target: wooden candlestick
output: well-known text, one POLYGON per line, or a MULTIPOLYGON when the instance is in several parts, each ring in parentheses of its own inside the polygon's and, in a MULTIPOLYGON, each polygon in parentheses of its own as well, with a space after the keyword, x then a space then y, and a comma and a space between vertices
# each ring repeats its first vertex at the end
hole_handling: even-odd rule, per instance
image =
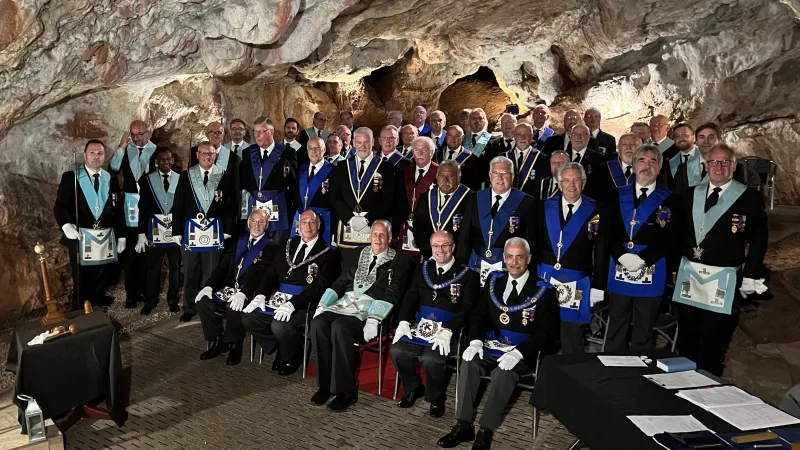
POLYGON ((40 320, 43 327, 50 327, 56 324, 66 322, 66 318, 62 313, 57 310, 57 304, 51 297, 45 261, 45 247, 38 242, 34 248, 35 253, 39 256, 40 265, 41 269, 46 299, 47 314, 40 320))

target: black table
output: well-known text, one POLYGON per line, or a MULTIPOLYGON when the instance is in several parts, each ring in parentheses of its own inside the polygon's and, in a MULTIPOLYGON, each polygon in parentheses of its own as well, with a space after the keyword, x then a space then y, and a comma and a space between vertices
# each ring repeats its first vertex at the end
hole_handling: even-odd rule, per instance
MULTIPOLYGON (((547 410, 584 444, 593 450, 663 450, 663 448, 642 432, 626 417, 630 415, 692 415, 710 429, 719 433, 738 432, 739 430, 711 413, 676 395, 677 390, 667 390, 645 379, 642 375, 664 373, 653 364, 646 368, 606 367, 599 360, 596 354, 578 355, 555 355, 546 357, 541 363, 531 402, 537 408, 547 410)), ((653 360, 674 355, 664 350, 652 350, 646 354, 653 360)))
POLYGON ((58 417, 73 410, 72 420, 77 420, 81 415, 97 418, 98 410, 84 409, 84 405, 90 405, 105 400, 108 414, 118 426, 122 426, 127 418, 128 397, 123 391, 122 366, 117 331, 103 312, 97 311, 87 315, 81 311, 69 313, 65 327, 75 323, 81 331, 77 334, 58 338, 40 345, 28 346, 29 341, 46 330, 37 319, 24 323, 13 330, 6 369, 16 374, 13 402, 20 408, 19 420, 25 430, 24 409, 26 404, 17 398, 17 394, 25 394, 35 398, 42 410, 45 418, 58 417))

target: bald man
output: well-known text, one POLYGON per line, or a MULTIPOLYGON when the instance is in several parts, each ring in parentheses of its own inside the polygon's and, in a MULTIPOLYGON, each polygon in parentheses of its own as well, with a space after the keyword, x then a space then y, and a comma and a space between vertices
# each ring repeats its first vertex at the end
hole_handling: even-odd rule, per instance
POLYGON ((531 115, 534 137, 534 144, 538 150, 542 150, 544 148, 546 140, 556 133, 554 131, 549 125, 550 109, 545 105, 539 105, 534 108, 531 115))
MULTIPOLYGON (((573 127, 582 122, 582 118, 579 112, 573 108, 565 112, 563 119, 563 123, 565 132, 560 134, 554 134, 547 139, 543 148, 543 152, 548 155, 557 150, 563 150, 571 154, 573 146, 569 135, 573 127)), ((599 145, 597 140, 591 135, 587 147, 595 150, 599 150, 599 145)))

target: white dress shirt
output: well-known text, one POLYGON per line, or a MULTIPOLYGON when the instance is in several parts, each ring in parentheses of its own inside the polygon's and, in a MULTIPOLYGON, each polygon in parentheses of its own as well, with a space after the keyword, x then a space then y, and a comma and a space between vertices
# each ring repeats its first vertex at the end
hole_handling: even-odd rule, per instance
POLYGON ((721 192, 720 190, 719 195, 720 197, 731 185, 733 180, 729 180, 728 182, 720 186, 716 186, 710 183, 707 192, 707 199, 713 192, 713 188, 717 187, 721 188, 721 192))
POLYGON ((583 161, 587 148, 585 148, 579 151, 573 148, 571 157, 571 161, 574 162, 575 158, 575 155, 578 154, 580 155, 580 161, 583 161))
POLYGON ((635 191, 634 195, 638 198, 641 195, 642 191, 641 189, 646 188, 645 195, 648 196, 654 192, 656 186, 655 182, 647 186, 640 185, 637 181, 637 183, 635 183, 635 191))
POLYGON ((513 276, 509 275, 509 279, 506 284, 502 299, 503 303, 507 304, 507 300, 512 291, 513 287, 512 280, 517 280, 517 293, 521 295, 523 289, 529 277, 530 271, 526 271, 525 273, 518 278, 515 279, 513 276))
POLYGON ((306 248, 302 259, 305 260, 308 256, 311 250, 314 246, 319 238, 319 234, 311 240, 307 242, 302 241, 302 238, 293 256, 292 261, 296 259, 299 252, 303 245, 306 244, 306 248))
MULTIPOLYGON (((568 205, 569 203, 566 199, 566 198, 562 196, 562 214, 565 220, 566 219, 567 215, 569 211, 568 205)), ((580 197, 576 202, 572 203, 573 207, 572 211, 574 216, 574 214, 575 214, 582 203, 582 197, 580 197)))
POLYGON ((499 195, 501 196, 500 201, 499 199, 500 205, 499 203, 498 210, 503 205, 509 196, 511 191, 511 189, 510 189, 503 194, 499 194, 497 193, 492 189, 492 205, 493 207, 496 201, 497 201, 496 196, 499 195))
POLYGON ((455 262, 455 258, 451 257, 450 261, 444 265, 440 265, 437 261, 436 264, 435 263, 436 267, 437 275, 440 271, 439 271, 440 268, 444 270, 441 271, 442 273, 447 273, 453 266, 455 262))
POLYGON ((431 165, 430 161, 426 166, 423 167, 415 166, 415 172, 416 170, 415 178, 415 182, 418 182, 419 178, 424 177, 428 172, 431 165), (420 177, 419 170, 422 169, 423 173, 420 177))
POLYGON ((93 181, 93 175, 102 173, 98 170, 97 171, 89 168, 89 167, 85 165, 85 169, 89 176, 92 181, 93 181))
POLYGON ((260 148, 261 154, 262 159, 263 159, 267 158, 274 148, 275 146, 274 140, 273 142, 269 147, 265 148, 260 148))
POLYGON ((309 175, 310 177, 312 168, 314 168, 314 174, 319 173, 319 172, 322 168, 323 167, 325 162, 324 158, 317 163, 312 165, 309 161, 309 166, 307 174, 308 177, 309 175))
POLYGON ((250 238, 251 239, 255 239, 253 243, 252 241, 252 244, 248 244, 251 248, 255 246, 261 239, 261 238, 265 236, 266 233, 262 233, 261 235, 257 237, 253 237, 251 233, 250 238))

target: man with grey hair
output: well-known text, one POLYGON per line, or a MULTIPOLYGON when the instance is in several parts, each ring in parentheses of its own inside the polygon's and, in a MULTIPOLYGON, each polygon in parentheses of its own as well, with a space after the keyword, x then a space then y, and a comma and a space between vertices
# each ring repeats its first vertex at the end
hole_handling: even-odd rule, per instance
POLYGON ((392 125, 399 130, 402 126, 403 116, 401 111, 394 110, 387 113, 387 125, 392 125))
POLYGON ((583 167, 587 176, 592 174, 603 165, 607 161, 602 149, 596 150, 588 145, 592 137, 589 127, 584 124, 580 123, 572 127, 570 134, 570 145, 571 147, 570 154, 572 162, 580 163, 583 167))
POLYGON ((472 110, 469 116, 469 132, 465 137, 464 146, 472 151, 476 156, 480 157, 484 152, 487 147, 492 135, 487 129, 488 123, 485 111, 481 108, 477 108, 472 110))
POLYGON ((602 131, 600 127, 601 121, 601 113, 599 109, 595 107, 589 107, 584 114, 584 122, 589 128, 592 136, 598 141, 599 147, 605 149, 605 155, 609 157, 616 153, 616 140, 612 135, 602 131))
MULTIPOLYGON (((570 134, 573 127, 581 122, 581 115, 576 109, 570 109, 565 112, 563 118, 564 133, 560 134, 555 134, 548 138, 543 149, 543 153, 550 154, 556 150, 564 150, 572 155, 573 143, 572 145, 570 134)), ((599 151, 599 146, 596 139, 590 135, 587 146, 591 148, 599 151)))
POLYGON ((379 151, 378 155, 384 163, 390 164, 394 169, 396 174, 401 174, 411 165, 411 161, 403 156, 401 152, 398 148, 399 136, 397 128, 392 125, 386 125, 381 130, 379 137, 379 151))
POLYGON ((418 136, 424 135, 430 132, 431 128, 426 122, 428 116, 427 111, 425 107, 421 105, 415 107, 412 115, 412 119, 413 125, 417 128, 417 132, 418 136))
MULTIPOLYGON (((605 351, 622 352, 628 350, 628 335, 629 323, 633 325, 630 342, 630 351, 643 352, 652 348, 652 328, 658 316, 660 302, 670 275, 676 271, 679 247, 674 244, 679 241, 680 222, 685 213, 681 210, 680 198, 656 182, 662 167, 662 156, 657 146, 643 145, 637 149, 631 158, 635 174, 635 182, 615 190, 616 199, 609 199, 607 239, 610 257, 607 287, 609 295, 609 319, 605 351)), ((622 137, 619 151, 625 151, 622 137)))
POLYGON ((445 139, 447 132, 445 129, 446 123, 446 116, 441 110, 434 110, 429 114, 430 130, 426 133, 421 133, 420 136, 425 136, 431 138, 434 142, 438 150, 445 145, 445 139))
POLYGON ((412 143, 418 136, 417 128, 411 124, 407 124, 400 128, 400 143, 396 149, 407 159, 414 160, 412 143))
POLYGON ((343 147, 342 152, 347 159, 354 151, 354 147, 352 141, 352 131, 347 126, 343 125, 339 125, 336 129, 335 134, 341 137, 343 147))
POLYGON ((650 126, 645 122, 635 122, 631 125, 630 132, 637 134, 639 136, 643 143, 649 141, 651 137, 650 130, 650 126))
POLYGON ((561 167, 571 161, 568 153, 562 150, 556 150, 549 156, 549 173, 551 176, 541 179, 537 184, 527 184, 522 191, 538 200, 544 200, 552 197, 560 192, 557 174, 561 167))
POLYGON ((514 163, 515 177, 515 187, 525 192, 529 185, 532 189, 536 185, 549 174, 549 158, 533 146, 533 135, 532 126, 527 123, 520 123, 515 125, 513 132, 513 146, 511 150, 500 154, 508 158, 514 163))
POLYGON ((324 159, 325 145, 322 139, 318 137, 312 137, 307 144, 306 149, 309 161, 300 166, 298 177, 298 187, 295 191, 295 197, 293 202, 296 207, 292 220, 291 238, 295 236, 299 230, 299 223, 301 214, 308 209, 315 211, 321 220, 319 233, 327 244, 331 245, 333 216, 331 209, 331 176, 335 166, 324 159))
POLYGON ((330 133, 324 129, 328 120, 326 114, 320 111, 316 111, 313 116, 313 126, 301 131, 298 139, 301 145, 305 146, 310 138, 315 136, 326 140, 330 133))
MULTIPOLYGON (((370 228, 368 245, 361 250, 356 265, 345 266, 340 276, 322 295, 310 326, 310 336, 317 359, 318 390, 311 399, 312 404, 320 406, 326 404, 332 393, 337 395, 328 407, 332 412, 343 412, 358 401, 358 390, 355 377, 358 349, 354 344, 368 342, 377 337, 380 321, 385 320, 393 306, 399 303, 409 270, 408 258, 396 257, 396 251, 389 247, 392 237, 391 226, 387 220, 376 219, 370 228)), ((366 135, 357 129, 356 134, 356 149, 361 150, 359 138, 366 135)))
POLYGON ((604 203, 608 203, 616 201, 616 189, 618 189, 635 183, 635 175, 633 165, 633 153, 643 144, 638 135, 634 133, 627 133, 620 136, 619 141, 618 154, 603 165, 590 176, 586 188, 586 194, 590 197, 604 203))
POLYGON ((479 190, 484 178, 483 174, 489 170, 481 171, 481 160, 468 149, 462 145, 463 137, 463 131, 459 125, 451 125, 448 129, 447 135, 445 138, 445 145, 438 150, 433 159, 437 163, 441 163, 448 160, 452 160, 458 163, 465 183, 471 190, 479 190))
POLYGON ((472 449, 490 449, 494 433, 502 421, 502 414, 511 398, 520 377, 531 373, 535 368, 538 355, 552 354, 557 350, 558 326, 558 309, 556 290, 547 286, 537 286, 537 276, 529 270, 532 256, 527 240, 514 236, 503 243, 503 256, 507 272, 493 272, 487 281, 490 287, 482 291, 480 299, 470 318, 466 333, 469 345, 463 352, 457 389, 458 403, 455 415, 456 421, 450 432, 439 440, 437 446, 444 448, 453 448, 464 442, 474 441, 472 449), (487 374, 491 375, 488 397, 479 421, 480 427, 476 435, 473 420, 477 397, 482 378, 487 374))
POLYGON ((395 229, 399 230, 398 239, 398 252, 409 257, 414 261, 420 261, 420 251, 413 234, 415 217, 414 212, 421 196, 429 191, 436 179, 438 164, 431 161, 435 146, 432 140, 426 137, 417 137, 412 143, 415 164, 396 174, 397 186, 396 190, 397 194, 396 207, 394 211, 393 221, 395 229))
POLYGON ((482 284, 490 272, 503 269, 502 247, 507 240, 513 237, 521 237, 535 243, 536 220, 534 199, 517 189, 513 188, 514 170, 512 161, 503 156, 497 156, 489 164, 490 187, 477 192, 476 201, 472 201, 465 212, 465 220, 460 228, 457 252, 459 260, 468 261, 471 268, 481 273, 482 284))
POLYGON ((650 140, 645 143, 656 145, 661 150, 662 154, 669 150, 670 150, 670 154, 674 154, 678 150, 672 149, 675 143, 675 142, 667 136, 670 129, 669 119, 665 116, 660 114, 651 118, 649 124, 650 140))
POLYGON ((608 268, 607 248, 604 243, 604 233, 600 226, 605 227, 606 212, 603 206, 582 194, 586 176, 583 166, 573 161, 559 168, 558 177, 561 193, 542 202, 538 212, 539 224, 538 246, 540 250, 538 276, 557 287, 561 316, 561 338, 563 354, 583 353, 585 328, 591 319, 591 307, 597 303, 603 301, 608 268))

